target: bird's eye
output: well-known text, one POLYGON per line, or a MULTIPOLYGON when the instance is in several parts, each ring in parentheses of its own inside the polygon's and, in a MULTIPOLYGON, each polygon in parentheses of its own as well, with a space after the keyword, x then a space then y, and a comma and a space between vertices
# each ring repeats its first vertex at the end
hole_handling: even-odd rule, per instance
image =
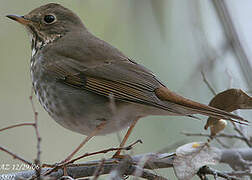
POLYGON ((50 24, 54 22, 55 20, 56 19, 54 15, 45 15, 44 17, 44 21, 48 24, 50 24))

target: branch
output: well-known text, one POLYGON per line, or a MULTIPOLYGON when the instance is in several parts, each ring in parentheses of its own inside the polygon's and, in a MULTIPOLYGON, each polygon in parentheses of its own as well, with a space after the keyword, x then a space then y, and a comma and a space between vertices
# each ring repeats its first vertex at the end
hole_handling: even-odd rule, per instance
MULTIPOLYGON (((137 155, 130 158, 130 164, 124 171, 124 175, 134 175, 134 174, 137 169, 141 171, 142 173, 143 174, 139 177, 146 176, 150 176, 162 178, 147 171, 146 170, 147 169, 151 169, 168 168, 173 167, 173 159, 175 154, 166 153, 162 154, 149 153, 147 154, 137 155), (148 161, 144 167, 142 167, 146 169, 143 171, 136 166, 141 163, 142 159, 146 159, 147 157, 148 161)), ((90 161, 85 163, 79 164, 73 164, 66 167, 67 173, 70 176, 74 178, 86 177, 93 176, 101 164, 101 161, 90 161)), ((108 174, 112 171, 116 169, 120 163, 125 160, 115 159, 106 159, 108 160, 103 160, 103 166, 102 170, 100 170, 99 174, 101 175, 108 174)), ((32 170, 28 170, 30 171, 25 171, 7 174, 0 175, 0 179, 2 177, 10 177, 10 179, 14 179, 23 178, 27 179, 37 174, 36 173, 36 172, 32 170)), ((64 173, 62 169, 60 169, 55 172, 53 172, 49 175, 52 177, 58 178, 63 177, 64 173)), ((44 168, 42 169, 41 170, 42 175, 53 168, 44 168)))
POLYGON ((218 95, 217 94, 214 89, 206 78, 204 71, 202 69, 201 73, 204 83, 205 83, 214 96, 218 95))
POLYGON ((29 97, 32 108, 32 109, 34 116, 34 125, 35 133, 37 141, 37 156, 35 160, 34 161, 35 164, 37 168, 34 170, 36 170, 36 174, 38 177, 38 179, 40 179, 41 169, 41 165, 40 160, 41 152, 40 147, 41 139, 38 128, 38 113, 35 108, 33 100, 33 96, 34 90, 32 87, 31 92, 31 93, 30 97, 29 97))
POLYGON ((242 137, 243 137, 244 141, 247 145, 248 147, 252 147, 252 145, 249 139, 250 138, 246 138, 248 137, 244 134, 246 133, 243 133, 243 132, 236 123, 232 123, 235 131, 242 137))
MULTIPOLYGON (((146 176, 150 177, 146 179, 153 179, 154 177, 160 179, 164 178, 153 174, 148 171, 149 170, 164 168, 169 168, 173 167, 173 161, 176 156, 175 153, 165 153, 161 154, 149 153, 148 154, 144 154, 133 156, 129 159, 126 167, 125 165, 122 175, 130 175, 142 177, 146 176), (142 168, 138 166, 141 165, 143 160, 146 162, 142 168), (141 174, 136 173, 139 170, 141 174)), ((99 175, 108 174, 115 171, 118 167, 125 159, 106 159, 108 160, 94 161, 89 161, 85 163, 68 165, 66 168, 68 175, 74 178, 86 177, 93 176, 99 168, 99 175), (100 167, 102 161, 102 168, 100 167)), ((244 167, 249 168, 252 164, 252 148, 242 148, 240 149, 220 149, 221 156, 220 158, 220 162, 236 167, 236 169, 244 167)), ((36 174, 34 171, 30 170, 31 171, 25 171, 14 173, 2 175, 0 177, 28 178, 36 174)), ((50 174, 50 176, 57 178, 64 176, 62 168, 57 170, 57 171, 50 174)), ((51 168, 43 168, 41 171, 43 175, 46 172, 51 170, 51 168)), ((229 176, 225 173, 220 173, 222 174, 229 176)))
MULTIPOLYGON (((246 139, 245 137, 239 135, 231 134, 221 133, 214 136, 216 137, 229 138, 233 139, 231 138, 239 139, 243 141, 247 140, 246 139)), ((206 133, 195 133, 181 132, 183 134, 187 136, 202 136, 211 138, 210 137, 212 136, 206 133)))
POLYGON ((32 167, 34 165, 32 163, 19 156, 14 153, 11 152, 5 148, 1 146, 0 147, 0 151, 2 151, 8 154, 14 158, 12 159, 16 159, 24 163, 25 164, 26 164, 32 167))
POLYGON ((204 176, 208 174, 211 175, 212 175, 216 178, 214 179, 218 179, 215 177, 220 177, 230 180, 237 180, 237 178, 231 176, 221 172, 215 170, 207 166, 204 166, 201 168, 200 169, 197 174, 198 174, 198 176, 202 177, 202 175, 204 176))
POLYGON ((29 126, 34 126, 34 123, 19 123, 21 124, 17 124, 13 125, 0 129, 0 132, 3 131, 14 128, 18 127, 29 126))

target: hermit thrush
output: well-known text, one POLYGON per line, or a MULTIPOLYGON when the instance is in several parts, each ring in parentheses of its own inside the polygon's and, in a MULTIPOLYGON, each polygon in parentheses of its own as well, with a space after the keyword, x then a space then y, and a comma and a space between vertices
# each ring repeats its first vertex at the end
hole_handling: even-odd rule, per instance
POLYGON ((78 16, 70 10, 58 4, 52 3, 40 7, 23 16, 10 15, 6 16, 24 25, 30 32, 32 53, 30 69, 32 82, 35 92, 40 102, 52 118, 61 125, 71 130, 82 134, 89 135, 100 125, 105 124, 95 135, 99 135, 116 132, 130 125, 139 118, 151 115, 166 115, 189 116, 193 117, 193 114, 201 114, 217 118, 230 120, 234 119, 245 121, 244 119, 236 115, 190 100, 178 95, 171 91, 160 81, 156 77, 153 73, 141 65, 130 59, 117 49, 109 44, 91 34, 84 25, 78 16))

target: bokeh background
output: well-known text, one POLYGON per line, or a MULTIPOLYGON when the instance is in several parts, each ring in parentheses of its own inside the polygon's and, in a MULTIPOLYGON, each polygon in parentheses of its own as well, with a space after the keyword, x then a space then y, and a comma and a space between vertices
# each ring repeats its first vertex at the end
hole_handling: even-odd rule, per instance
MULTIPOLYGON (((102 39, 112 44, 134 60, 150 69, 172 90, 189 98, 208 104, 213 95, 202 79, 201 71, 203 71, 217 93, 231 87, 240 88, 249 93, 251 85, 247 79, 251 78, 251 60, 247 68, 248 72, 244 73, 244 68, 240 64, 233 51, 229 49, 229 44, 226 39, 221 22, 217 15, 212 1, 193 0, 189 1, 163 0, 79 0, 71 1, 67 0, 51 1, 46 0, 40 1, 28 0, 24 1, 10 0, 0 0, 0 128, 23 122, 33 122, 34 117, 29 99, 31 92, 31 84, 29 70, 31 52, 29 38, 25 29, 20 25, 4 16, 10 14, 22 15, 39 6, 51 2, 57 2, 71 9, 79 15, 89 30, 102 39)), ((158 117, 148 117, 140 120, 129 139, 128 143, 140 139, 145 143, 136 145, 133 151, 134 154, 156 152, 168 147, 167 151, 174 151, 177 146, 194 141, 206 141, 205 137, 187 137, 181 133, 182 131, 198 133, 204 132, 203 128, 207 117, 201 117, 203 121, 182 117, 158 117)), ((35 106, 39 114, 39 129, 42 140, 41 148, 42 152, 42 163, 54 163, 64 159, 85 137, 65 129, 52 120, 39 104, 36 98, 34 98, 35 106)), ((33 127, 21 127, 0 132, 0 145, 32 162, 36 156, 36 139, 33 127)), ((252 43, 251 0, 245 0, 241 2, 229 0, 228 5, 230 12, 246 52, 249 58, 252 43)), ((115 133, 105 136, 95 137, 81 150, 79 154, 117 146, 119 142, 115 133)), ((0 151, 0 174, 10 172, 2 169, 2 165, 7 164, 11 167, 22 163, 0 151)), ((173 170, 163 170, 158 173, 174 180, 173 170)), ((247 119, 251 118, 251 112, 244 111, 239 113, 247 119)), ((88 158, 87 160, 103 157, 108 158, 111 154, 88 158)), ((242 144, 232 141, 233 146, 240 146, 242 144)), ((227 131, 232 132, 231 126, 227 131)), ((126 132, 122 131, 121 136, 126 132)))

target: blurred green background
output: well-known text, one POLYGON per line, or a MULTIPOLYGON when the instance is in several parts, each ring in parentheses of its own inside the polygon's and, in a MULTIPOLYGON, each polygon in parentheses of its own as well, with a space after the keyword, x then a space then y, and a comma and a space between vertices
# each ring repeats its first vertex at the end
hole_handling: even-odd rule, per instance
MULTIPOLYGON (((247 90, 235 59, 231 53, 227 53, 223 58, 218 58, 215 62, 208 59, 220 51, 219 47, 224 38, 222 30, 210 1, 190 1, 162 0, 157 1, 151 0, 78 0, 72 1, 64 0, 54 1, 68 7, 79 15, 88 29, 96 35, 119 49, 129 57, 142 64, 151 70, 172 90, 187 97, 207 104, 213 96, 203 81, 200 72, 203 68, 208 78, 218 92, 226 89, 230 86, 247 90)), ((33 122, 34 117, 29 99, 31 92, 31 84, 29 70, 31 52, 29 38, 25 29, 20 25, 4 16, 10 14, 24 15, 34 8, 52 1, 40 1, 28 0, 24 1, 10 0, 0 0, 0 128, 23 122, 33 122)), ((128 143, 141 139, 144 143, 136 146, 133 150, 134 154, 156 152, 169 146, 171 152, 177 148, 174 143, 182 144, 193 141, 205 141, 206 138, 185 137, 180 131, 195 132, 204 132, 203 127, 207 117, 202 117, 203 121, 181 117, 148 117, 140 120, 129 139, 128 143)), ((53 121, 34 97, 35 106, 39 114, 39 129, 42 140, 41 146, 43 163, 54 163, 64 159, 85 137, 65 129, 53 121)), ((0 145, 32 162, 36 156, 36 139, 33 127, 20 127, 15 129, 8 130, 0 133, 0 145)), ((118 146, 119 142, 116 133, 104 136, 96 137, 89 142, 78 154, 118 146)), ((22 164, 8 155, 0 151, 0 165, 5 164, 22 164)), ((174 178, 172 171, 164 170, 159 173, 168 177, 174 178)), ((237 6, 233 13, 237 13, 238 20, 246 18, 240 15, 237 6)), ((0 174, 9 172, 0 168, 0 174)), ((110 157, 111 153, 99 157, 110 157)), ((248 113, 242 113, 244 117, 248 117, 248 113)), ((231 4, 235 7, 235 1, 230 1, 231 4)), ((91 157, 90 159, 98 159, 98 157, 91 157)), ((124 136, 124 130, 120 136, 124 136)), ((247 31, 243 30, 245 35, 247 31)))

